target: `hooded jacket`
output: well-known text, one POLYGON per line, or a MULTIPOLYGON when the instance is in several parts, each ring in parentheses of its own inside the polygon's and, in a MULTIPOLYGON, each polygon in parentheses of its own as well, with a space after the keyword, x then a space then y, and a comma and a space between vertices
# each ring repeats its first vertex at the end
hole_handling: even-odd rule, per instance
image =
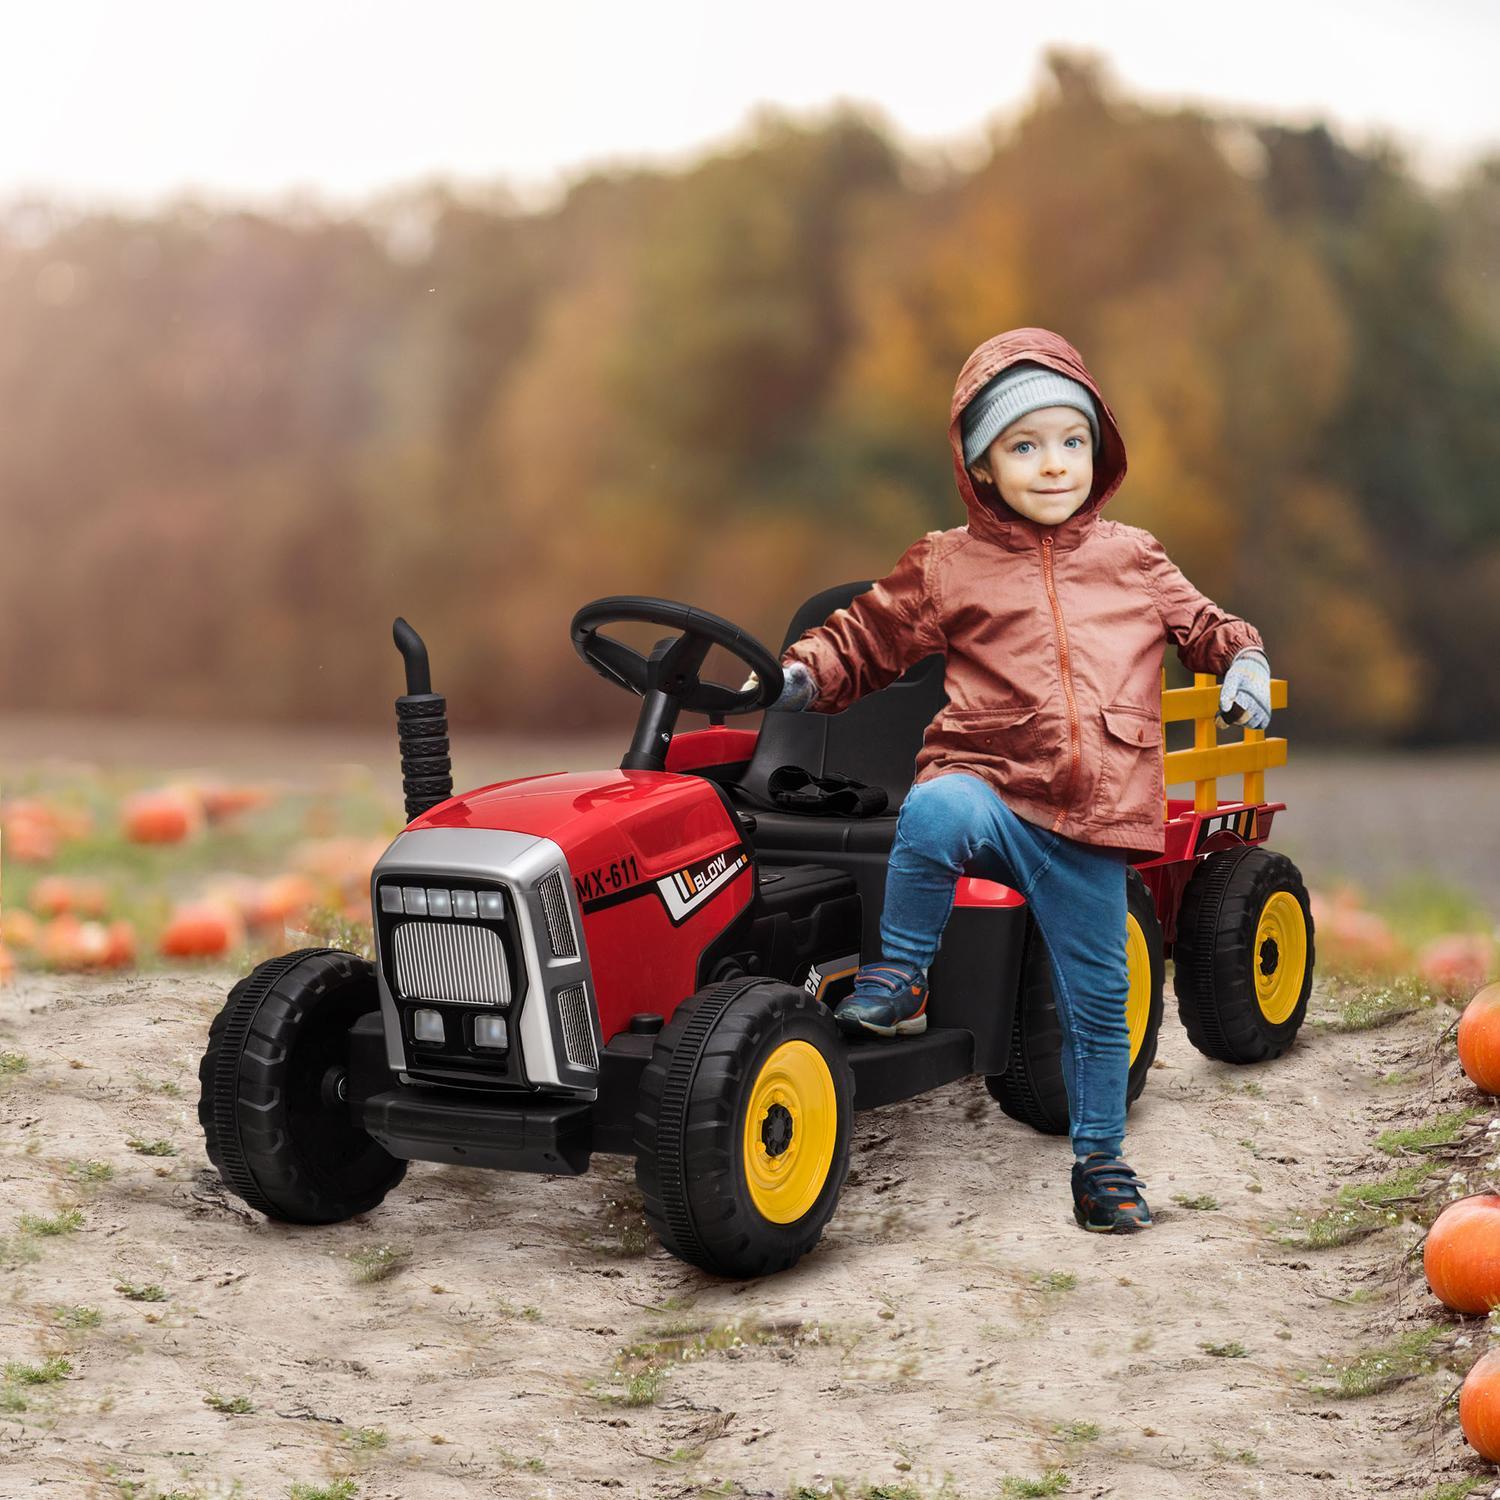
POLYGON ((784 651, 781 663, 802 662, 819 690, 810 710, 831 715, 892 681, 933 651, 945 653, 948 703, 928 725, 915 764, 914 785, 960 769, 982 778, 1022 819, 1087 844, 1119 848, 1124 859, 1143 860, 1164 851, 1164 787, 1160 673, 1168 640, 1189 672, 1221 674, 1240 649, 1264 646, 1254 626, 1216 606, 1182 575, 1151 532, 1100 517, 1124 478, 1127 454, 1116 421, 1076 349, 1054 332, 1024 327, 988 339, 966 360, 954 388, 948 429, 955 479, 970 518, 965 526, 928 532, 904 552, 890 573, 784 651), (963 463, 961 413, 970 399, 998 372, 1019 360, 1042 364, 1085 384, 1096 399, 1101 433, 1089 498, 1071 517, 1051 526, 1032 521, 1007 505, 993 485, 975 482, 963 463))

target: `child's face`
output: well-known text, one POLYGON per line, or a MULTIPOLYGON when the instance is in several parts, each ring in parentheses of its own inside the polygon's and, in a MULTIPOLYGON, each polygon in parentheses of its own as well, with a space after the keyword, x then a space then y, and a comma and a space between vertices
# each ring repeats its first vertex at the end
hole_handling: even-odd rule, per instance
POLYGON ((971 467, 970 474, 994 484, 1007 504, 1024 516, 1043 525, 1056 525, 1071 516, 1087 500, 1093 481, 1093 441, 1090 427, 1084 415, 1073 407, 1055 406, 1028 413, 1006 428, 971 467))

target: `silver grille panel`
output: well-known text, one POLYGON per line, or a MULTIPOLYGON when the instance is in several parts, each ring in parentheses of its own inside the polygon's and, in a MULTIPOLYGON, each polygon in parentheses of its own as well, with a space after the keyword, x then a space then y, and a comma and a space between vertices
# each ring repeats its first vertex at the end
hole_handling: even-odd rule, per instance
POLYGON ((393 935, 395 977, 400 998, 507 1006, 511 999, 509 977, 500 936, 492 930, 437 921, 411 921, 397 926, 393 935))
POLYGON ((559 991, 556 998, 568 1060, 575 1066, 596 1068, 598 1064, 585 988, 580 985, 559 991))
POLYGON ((577 948, 560 872, 555 870, 538 882, 537 889, 542 901, 552 950, 555 957, 568 958, 576 956, 577 948))

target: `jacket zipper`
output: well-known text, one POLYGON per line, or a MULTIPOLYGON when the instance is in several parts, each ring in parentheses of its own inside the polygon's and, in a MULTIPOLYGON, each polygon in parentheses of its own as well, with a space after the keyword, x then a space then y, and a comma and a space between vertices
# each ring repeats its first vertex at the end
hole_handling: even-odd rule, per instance
MULTIPOLYGON (((1070 742, 1071 756, 1068 789, 1071 794, 1081 756, 1081 735, 1069 666, 1066 632, 1054 585, 1053 564, 1053 540, 1049 535, 1041 538, 1043 550, 1044 579, 1052 609, 1059 647, 1060 664, 1069 712, 1070 742)), ((1059 831, 1068 810, 1065 804, 1057 816, 1051 831, 1059 831)))

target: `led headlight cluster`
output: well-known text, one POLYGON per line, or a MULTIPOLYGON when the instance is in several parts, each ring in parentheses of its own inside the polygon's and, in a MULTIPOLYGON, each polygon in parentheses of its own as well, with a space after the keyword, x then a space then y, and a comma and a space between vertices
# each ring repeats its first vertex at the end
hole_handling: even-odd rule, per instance
POLYGON ((504 895, 499 891, 480 891, 385 884, 380 887, 380 907, 383 912, 440 918, 449 917, 494 920, 504 918, 504 895))

